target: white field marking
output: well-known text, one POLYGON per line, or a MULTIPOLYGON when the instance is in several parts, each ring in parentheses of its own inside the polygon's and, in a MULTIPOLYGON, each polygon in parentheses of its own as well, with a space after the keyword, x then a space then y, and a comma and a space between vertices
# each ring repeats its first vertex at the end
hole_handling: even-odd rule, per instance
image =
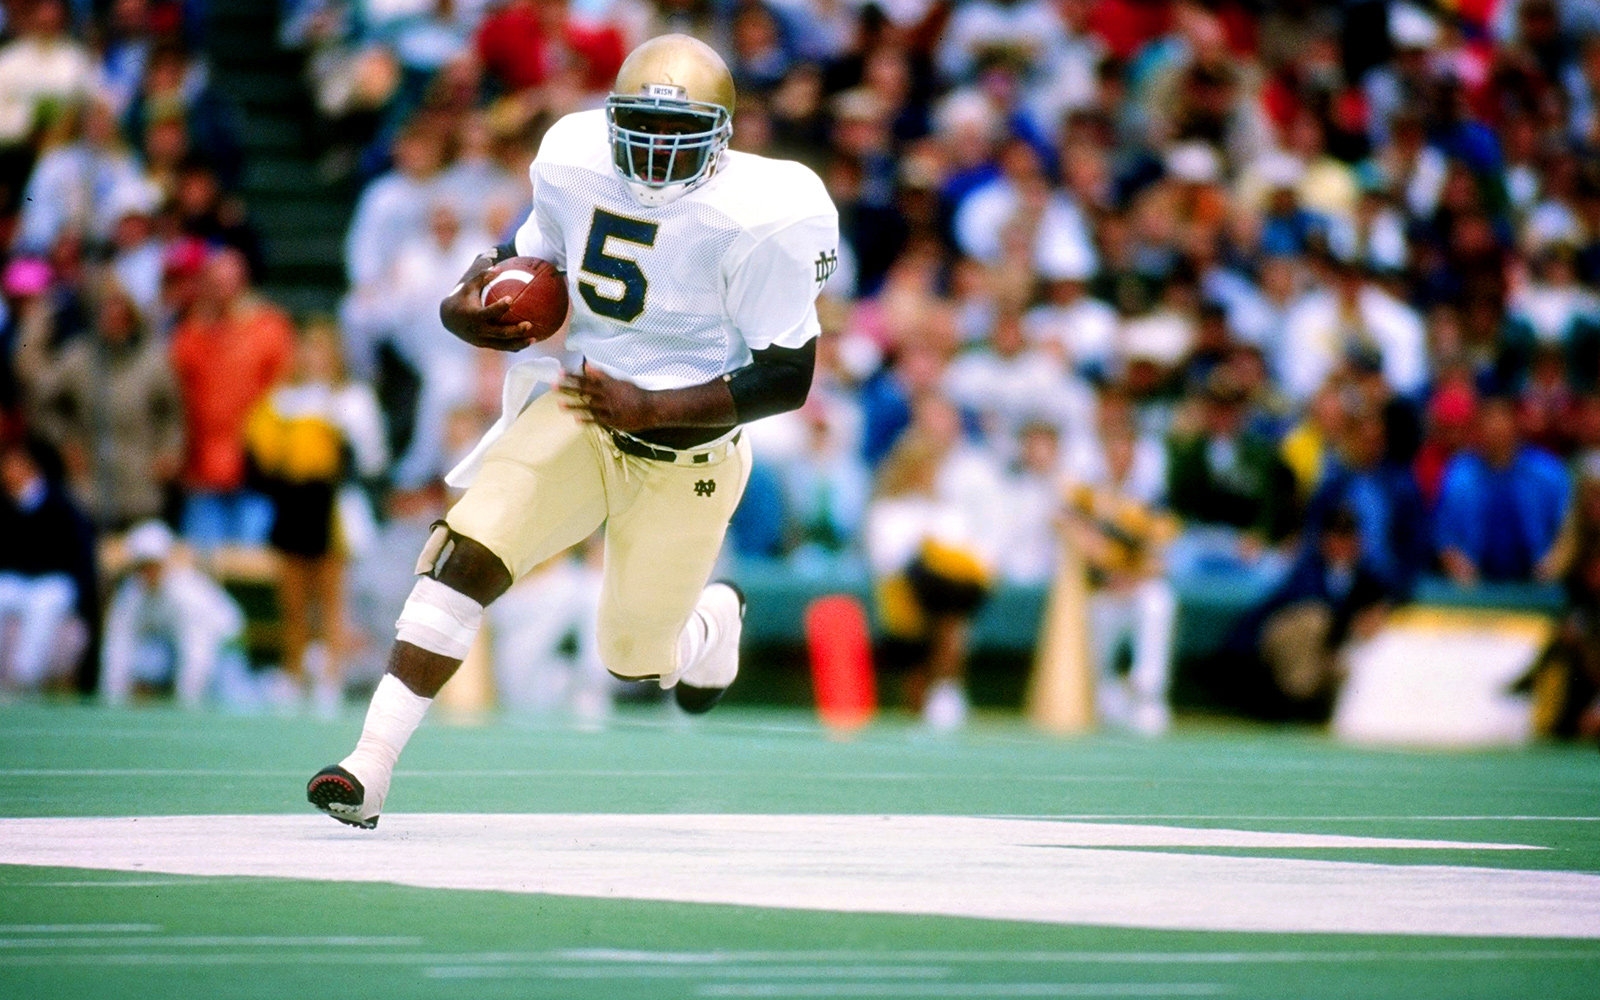
POLYGON ((1367 822, 1388 821, 1491 822, 1508 821, 1563 822, 1600 822, 1600 816, 1474 815, 1305 815, 1181 814, 990 814, 988 818, 1035 820, 1073 820, 1077 821, 1144 820, 1226 821, 1245 822, 1367 822))
POLYGON ((0 925, 0 934, 35 934, 108 933, 112 934, 125 933, 157 933, 164 929, 160 924, 22 924, 0 925))
MULTIPOLYGON (((769 771, 697 769, 658 770, 616 769, 477 769, 401 771, 395 772, 398 778, 529 778, 554 780, 581 778, 653 780, 660 779, 720 779, 745 777, 770 778, 769 771)), ((94 769, 0 769, 0 778, 188 778, 205 777, 234 778, 305 778, 304 770, 231 769, 98 768, 94 769)), ((1126 784, 1133 780, 1146 785, 1193 784, 1195 778, 1115 774, 1011 774, 988 774, 982 778, 988 784, 1126 784)), ((908 771, 904 772, 830 772, 814 775, 820 781, 904 782, 963 781, 974 777, 967 772, 908 771)), ((1374 788, 1376 780, 1357 776, 1345 779, 1296 779, 1296 786, 1304 788, 1374 788)), ((1203 779, 1238 785, 1281 785, 1281 778, 1263 774, 1221 774, 1203 779)), ((1062 818, 1045 816, 1003 815, 995 818, 1062 818)), ((1184 818, 1153 816, 1129 818, 1184 818)), ((1537 786, 1565 789, 1570 786, 1537 786)))
POLYGON ((4 882, 0 884, 8 888, 129 888, 183 886, 199 886, 227 881, 226 878, 185 877, 181 878, 126 879, 116 880, 77 880, 26 882, 4 882))
POLYGON ((0 938, 0 949, 85 949, 137 947, 201 948, 224 947, 281 947, 285 948, 320 947, 416 947, 424 943, 421 937, 226 935, 206 936, 169 936, 90 938, 0 938))
POLYGON ((346 950, 309 953, 296 949, 285 952, 266 951, 234 952, 192 951, 165 953, 156 951, 114 952, 83 951, 39 954, 0 954, 0 968, 51 965, 105 966, 110 965, 167 965, 178 966, 201 965, 303 965, 321 962, 343 965, 392 966, 443 965, 455 963, 537 963, 549 960, 532 954, 498 953, 430 953, 403 951, 363 952, 346 950))
POLYGON ((1222 985, 1206 983, 1156 983, 1140 984, 1118 983, 975 983, 968 984, 832 983, 801 984, 712 984, 699 987, 695 992, 702 997, 1046 997, 1133 997, 1216 996, 1230 991, 1222 985))
POLYGON ((1298 933, 1352 933, 1600 939, 1600 874, 1439 865, 1402 865, 1117 848, 1372 849, 1538 851, 1527 845, 1119 824, 987 819, 950 816, 585 814, 389 814, 376 832, 350 830, 308 811, 303 815, 0 819, 0 863, 211 876, 258 876, 623 899, 708 903, 807 910, 929 915, 1139 928, 1298 933))
POLYGON ((571 949, 556 953, 574 961, 636 962, 657 965, 713 966, 747 963, 759 969, 769 962, 810 962, 826 965, 853 962, 971 964, 1120 964, 1215 965, 1353 963, 1395 962, 1416 963, 1480 961, 1590 961, 1600 959, 1600 949, 1589 948, 1504 949, 1344 950, 1175 952, 1163 951, 987 951, 842 949, 805 951, 652 952, 603 949, 571 949))
POLYGON ((521 965, 472 964, 431 966, 423 970, 428 978, 455 979, 488 979, 543 978, 570 980, 636 979, 797 979, 808 980, 831 979, 886 979, 927 980, 947 978, 952 970, 948 968, 908 966, 855 966, 823 967, 814 965, 708 969, 687 967, 555 968, 521 965))
MULTIPOLYGON (((496 769, 398 770, 396 777, 433 778, 562 778, 573 777, 626 779, 768 777, 771 772, 717 769, 642 770, 638 769, 496 769)), ((90 769, 42 768, 0 769, 0 778, 83 777, 154 777, 158 778, 227 777, 305 777, 305 771, 219 768, 94 768, 90 769)), ((837 772, 818 775, 829 780, 895 781, 919 781, 970 778, 970 774, 923 772, 837 772)), ((1055 783, 1124 783, 1131 779, 1123 775, 1010 774, 985 777, 984 781, 1003 780, 1017 782, 1033 781, 1055 783)))
MULTIPOLYGON (((952 964, 1133 965, 1241 965, 1369 963, 1408 963, 1596 961, 1600 952, 1580 949, 1537 948, 1524 950, 1474 949, 1416 951, 1178 953, 1158 952, 1082 953, 1021 952, 923 953, 842 952, 828 960, 834 964, 810 966, 815 977, 831 975, 830 968, 852 961, 874 961, 881 970, 897 969, 896 977, 921 978, 924 959, 952 964), (904 955, 912 965, 894 965, 904 955)), ((0 968, 69 965, 80 966, 155 965, 172 966, 258 966, 331 964, 392 967, 421 966, 428 970, 503 967, 508 970, 501 978, 544 975, 544 971, 516 971, 571 969, 572 963, 551 953, 483 953, 363 952, 346 950, 337 952, 265 951, 237 952, 186 951, 173 953, 72 951, 57 953, 0 954, 0 968)), ((686 973, 698 972, 701 979, 760 978, 760 971, 771 966, 684 969, 686 973)), ((606 976, 597 971, 593 978, 639 978, 630 976, 606 976)), ((811 960, 803 955, 789 959, 795 962, 811 960)))

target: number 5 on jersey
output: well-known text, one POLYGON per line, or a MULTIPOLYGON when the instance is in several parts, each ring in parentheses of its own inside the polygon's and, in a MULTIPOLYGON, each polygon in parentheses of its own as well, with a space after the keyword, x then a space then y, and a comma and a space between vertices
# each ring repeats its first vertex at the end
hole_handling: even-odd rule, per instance
POLYGON ((631 322, 643 312, 647 287, 646 276, 635 259, 609 253, 608 240, 615 240, 645 248, 653 247, 659 224, 615 215, 597 208, 592 221, 581 269, 584 274, 608 280, 607 291, 620 285, 620 295, 606 295, 595 282, 579 280, 579 292, 593 313, 624 323, 631 322))

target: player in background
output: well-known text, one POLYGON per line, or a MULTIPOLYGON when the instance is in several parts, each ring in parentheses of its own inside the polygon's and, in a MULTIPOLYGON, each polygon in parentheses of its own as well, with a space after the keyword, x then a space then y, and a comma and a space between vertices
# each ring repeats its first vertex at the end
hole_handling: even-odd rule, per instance
POLYGON ((465 657, 488 605, 531 568, 607 526, 597 643, 607 669, 626 680, 657 681, 689 712, 707 711, 737 674, 743 597, 727 583, 706 584, 749 473, 751 448, 739 425, 802 405, 809 389, 819 326, 813 301, 837 262, 838 214, 817 175, 801 165, 728 150, 736 95, 731 75, 716 51, 688 36, 667 35, 645 42, 626 58, 604 109, 565 116, 550 128, 531 167, 533 211, 513 242, 481 255, 440 308, 445 327, 475 346, 516 352, 530 343, 530 325, 505 323, 506 302, 484 307, 481 294, 494 263, 519 254, 549 260, 564 273, 573 306, 566 344, 585 359, 554 391, 532 400, 508 378, 508 424, 487 447, 470 487, 431 535, 417 564, 418 580, 402 611, 387 672, 375 692, 355 751, 310 779, 307 799, 340 821, 370 829, 376 824, 398 756, 434 697, 465 657))

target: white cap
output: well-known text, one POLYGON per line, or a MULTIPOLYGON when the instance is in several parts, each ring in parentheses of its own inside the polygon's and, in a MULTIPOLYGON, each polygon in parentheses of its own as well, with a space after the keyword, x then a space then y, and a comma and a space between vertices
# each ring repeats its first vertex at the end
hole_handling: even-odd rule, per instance
POLYGON ((940 104, 935 114, 936 131, 945 135, 967 128, 978 129, 993 138, 997 127, 996 116, 988 101, 981 93, 969 88, 953 92, 940 104))
POLYGON ((114 222, 130 216, 153 216, 160 207, 162 195, 159 187, 150 181, 141 178, 127 180, 116 184, 111 190, 103 207, 104 218, 114 222))
POLYGON ((1165 170, 1172 176, 1185 182, 1199 184, 1212 184, 1219 181, 1221 174, 1221 160, 1216 150, 1209 144, 1197 140, 1177 145, 1170 149, 1165 156, 1165 170))
POLYGON ((1256 163, 1256 170, 1263 183, 1271 189, 1296 188, 1305 174, 1305 165, 1299 158, 1281 151, 1272 151, 1261 156, 1256 163))
POLYGON ((134 565, 165 562, 172 550, 174 543, 174 537, 170 529, 162 522, 155 520, 149 520, 141 523, 131 530, 125 538, 124 547, 128 561, 134 565))
POLYGON ((1440 31, 1437 21, 1428 13, 1409 3, 1400 3, 1389 7, 1389 31, 1392 43, 1399 49, 1431 49, 1438 43, 1440 31))

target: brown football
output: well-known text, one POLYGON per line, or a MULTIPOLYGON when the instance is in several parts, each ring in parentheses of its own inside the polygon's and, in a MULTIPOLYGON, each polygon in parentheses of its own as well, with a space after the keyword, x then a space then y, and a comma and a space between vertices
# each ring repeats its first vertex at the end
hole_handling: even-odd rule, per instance
POLYGON ((530 322, 532 326, 532 340, 541 341, 561 330, 567 318, 569 302, 565 279, 550 262, 532 257, 519 256, 502 261, 490 270, 491 277, 482 292, 485 306, 505 298, 511 301, 510 309, 503 319, 507 322, 530 322))

